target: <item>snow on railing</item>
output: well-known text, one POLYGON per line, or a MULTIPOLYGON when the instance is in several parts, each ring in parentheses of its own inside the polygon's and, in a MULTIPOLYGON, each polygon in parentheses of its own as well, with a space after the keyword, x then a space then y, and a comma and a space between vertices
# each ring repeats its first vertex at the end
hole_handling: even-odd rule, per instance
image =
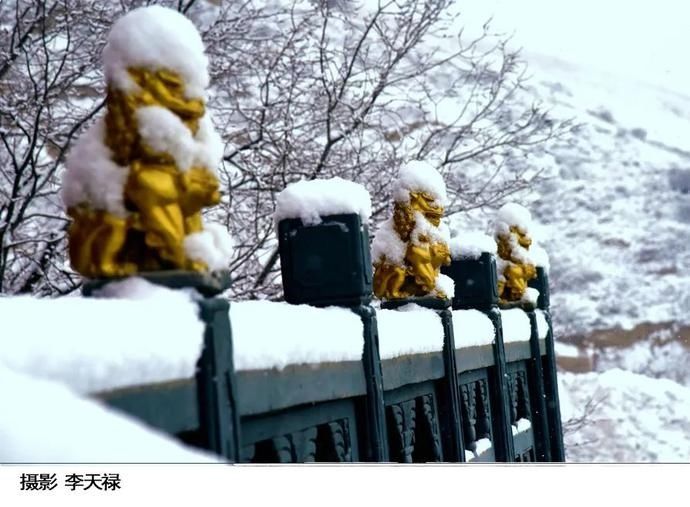
POLYGON ((159 287, 137 278, 112 284, 101 294, 103 298, 66 297, 54 299, 27 297, 0 297, 0 321, 2 325, 0 336, 0 364, 12 370, 45 379, 63 383, 76 392, 86 394, 133 386, 194 377, 202 345, 204 327, 198 316, 197 305, 189 293, 159 287))
POLYGON ((207 452, 187 447, 163 433, 148 428, 134 418, 111 409, 96 401, 84 399, 62 384, 38 379, 12 371, 0 364, 0 399, 3 407, 0 419, 0 462, 9 463, 210 463, 219 461, 218 457, 207 452))
MULTIPOLYGON (((214 447, 214 452, 231 461, 280 460, 258 435, 281 435, 295 416, 321 433, 319 422, 304 407, 339 401, 342 410, 352 402, 352 410, 327 416, 329 431, 339 431, 351 450, 340 457, 345 460, 424 460, 509 461, 531 455, 540 460, 556 458, 547 425, 535 415, 547 411, 538 393, 547 391, 528 380, 542 370, 529 374, 535 350, 539 350, 538 368, 548 369, 549 361, 543 342, 551 340, 548 308, 537 309, 532 315, 520 308, 429 308, 412 303, 392 309, 373 309, 367 305, 318 307, 265 301, 232 302, 227 316, 233 331, 230 361, 219 357, 223 348, 216 348, 204 362, 199 360, 204 346, 204 326, 199 314, 200 295, 192 291, 167 289, 136 278, 106 285, 95 297, 48 300, 21 297, 0 299, 0 311, 5 331, 0 339, 0 366, 10 375, 32 375, 38 383, 51 380, 56 402, 84 415, 84 424, 105 425, 109 412, 92 402, 67 393, 91 394, 107 391, 121 394, 103 399, 138 416, 144 405, 136 399, 137 393, 151 392, 151 410, 160 410, 153 386, 186 378, 202 391, 170 391, 174 404, 193 402, 192 412, 201 418, 218 412, 211 407, 222 398, 202 396, 201 392, 232 392, 241 387, 240 402, 223 408, 226 420, 235 420, 248 432, 229 447, 214 447), (405 439, 408 416, 419 420, 418 441, 429 438, 433 445, 422 453, 411 446, 396 448, 396 438, 405 439), (362 436, 383 450, 377 454, 353 441, 345 428, 370 424, 362 436), (199 364, 214 365, 218 373, 199 377, 199 364), (337 364, 364 364, 364 369, 339 370, 337 364), (509 365, 502 347, 513 347, 509 365), (485 351, 476 356, 465 356, 469 349, 485 351), (263 433, 251 429, 262 420, 263 433), (377 419, 385 424, 374 427, 370 422, 377 419), (282 410, 281 418, 275 419, 274 410, 282 410), (381 367, 393 358, 400 361, 381 367), (296 371, 287 366, 308 367, 296 371), (449 431, 455 440, 445 441, 449 431), (356 422, 363 416, 368 423, 356 422)), ((93 454, 69 453, 59 446, 47 446, 44 453, 32 453, 29 444, 20 444, 27 449, 27 460, 62 455, 64 461, 97 455, 116 461, 121 456, 108 447, 93 448, 93 454)), ((160 453, 154 461, 203 459, 194 454, 177 454, 152 437, 150 447, 142 443, 129 461, 160 453)), ((141 437, 118 422, 111 422, 122 437, 137 443, 141 437)), ((17 420, 5 418, 7 433, 23 443, 17 420)), ((304 461, 317 457, 295 452, 289 460, 304 461)), ((18 384, 21 392, 32 392, 30 382, 18 384)), ((477 257, 455 259, 453 263, 476 262, 477 257)), ((216 336, 216 347, 230 336, 216 336)), ((207 316, 205 329, 216 329, 207 316)), ((213 427, 199 426, 199 435, 213 427)), ((232 440, 226 431, 220 442, 232 440)), ((188 411, 189 405, 180 405, 179 410, 188 411)))
POLYGON ((232 302, 230 309, 230 319, 232 327, 235 365, 236 370, 281 369, 294 364, 315 364, 342 361, 360 361, 363 351, 363 326, 359 317, 348 309, 338 307, 318 308, 306 305, 291 305, 281 302, 259 301, 232 302))
MULTIPOLYGON (((167 448, 157 435, 149 439, 93 401, 82 400, 72 393, 92 395, 183 441, 208 449, 224 460, 248 462, 353 461, 482 461, 563 460, 546 271, 541 267, 517 261, 506 271, 523 269, 511 282, 514 288, 530 279, 521 299, 499 308, 496 244, 482 234, 458 234, 447 248, 442 225, 436 242, 412 235, 403 255, 415 257, 416 272, 401 269, 378 273, 384 286, 388 276, 423 276, 449 288, 427 293, 405 279, 391 281, 392 286, 408 287, 397 295, 372 305, 372 266, 367 225, 372 206, 365 188, 353 183, 335 179, 293 183, 278 197, 276 217, 286 302, 226 300, 215 296, 225 287, 200 294, 208 279, 195 279, 192 288, 171 290, 157 284, 180 287, 175 274, 115 282, 90 286, 91 297, 48 300, 21 297, 0 299, 0 367, 6 377, 29 375, 37 378, 19 382, 20 391, 33 392, 38 384, 53 381, 46 389, 64 409, 56 424, 66 426, 70 413, 83 414, 84 426, 111 427, 122 437, 141 446, 129 461, 160 453, 153 461, 205 459, 183 449, 167 448), (528 275, 531 268, 540 274, 533 281, 528 275), (439 258, 426 263, 425 255, 439 258)), ((445 197, 440 176, 430 184, 415 171, 402 172, 399 185, 415 187, 405 194, 436 223, 445 197)), ((508 241, 518 253, 526 251, 528 229, 520 207, 503 210, 502 219, 521 223, 508 241)), ((71 454, 57 444, 31 456, 64 455, 66 459, 96 456, 118 460, 117 450, 94 446, 93 453, 71 454)), ((24 443, 19 419, 6 418, 5 433, 24 443)), ((40 399, 32 418, 54 402, 40 399)), ((20 394, 3 392, 13 403, 20 394)), ((27 442, 11 448, 33 449, 27 442)))
POLYGON ((377 310, 377 316, 379 336, 379 349, 381 361, 407 355, 437 352, 443 350, 444 333, 441 321, 433 310, 427 309, 411 303, 395 310, 377 310))

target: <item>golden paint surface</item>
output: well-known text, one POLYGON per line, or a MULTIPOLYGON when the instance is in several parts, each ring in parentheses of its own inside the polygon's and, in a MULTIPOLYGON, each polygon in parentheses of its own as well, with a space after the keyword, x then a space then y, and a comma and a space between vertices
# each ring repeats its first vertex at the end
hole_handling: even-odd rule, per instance
POLYGON ((505 279, 498 282, 498 292, 500 302, 514 302, 522 300, 530 279, 536 278, 536 269, 534 265, 523 262, 517 258, 512 250, 510 242, 510 238, 512 235, 520 246, 528 250, 532 242, 531 238, 517 226, 511 226, 509 235, 502 235, 500 233, 497 237, 497 249, 499 257, 507 262, 502 273, 505 279))
POLYGON ((145 106, 158 106, 167 109, 179 117, 194 136, 197 132, 200 118, 205 114, 204 100, 184 98, 184 81, 175 73, 164 69, 155 71, 143 68, 129 68, 129 74, 139 87, 135 92, 127 93, 112 87, 108 89, 104 144, 111 150, 113 161, 129 170, 124 189, 124 201, 128 213, 126 218, 118 217, 104 210, 95 210, 84 204, 67 210, 73 221, 68 232, 70 258, 73 268, 85 277, 109 277, 130 275, 138 272, 175 269, 199 271, 206 271, 207 267, 204 263, 190 259, 185 253, 184 240, 188 235, 202 230, 201 210, 220 201, 219 182, 209 168, 197 166, 181 171, 170 153, 158 152, 145 144, 139 134, 136 117, 136 110, 145 106))
POLYGON ((393 219, 395 232, 406 245, 406 252, 402 264, 396 264, 385 258, 377 260, 374 265, 373 291, 379 299, 400 299, 430 295, 446 299, 446 294, 436 288, 436 280, 440 273, 440 266, 450 264, 450 252, 447 244, 441 241, 434 240, 427 235, 421 234, 414 242, 412 237, 416 224, 415 212, 421 213, 433 227, 438 227, 444 211, 429 194, 422 192, 410 192, 409 203, 395 203, 393 219))

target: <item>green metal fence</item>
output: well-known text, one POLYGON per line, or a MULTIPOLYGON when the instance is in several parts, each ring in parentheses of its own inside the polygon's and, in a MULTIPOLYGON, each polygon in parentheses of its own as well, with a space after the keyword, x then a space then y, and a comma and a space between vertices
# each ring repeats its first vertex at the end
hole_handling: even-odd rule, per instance
POLYGON ((213 451, 231 462, 274 463, 324 462, 398 462, 405 463, 491 461, 497 462, 564 461, 564 451, 559 409, 553 337, 550 324, 547 274, 541 269, 532 284, 541 293, 537 309, 526 311, 532 329, 529 341, 504 343, 502 323, 495 290, 496 266, 489 253, 475 259, 454 261, 445 271, 456 282, 456 296, 451 303, 417 301, 434 309, 444 329, 444 350, 435 353, 413 354, 381 361, 375 308, 371 304, 371 277, 367 231, 356 216, 338 215, 325 218, 321 225, 308 228, 295 221, 280 226, 280 242, 284 285, 288 302, 309 303, 318 306, 337 305, 350 308, 362 320, 364 346, 362 360, 290 366, 283 369, 234 371, 232 337, 227 300, 211 297, 199 303, 206 331, 196 379, 128 389, 101 396, 107 403, 190 444, 213 451), (492 344, 457 349, 451 310, 474 308, 484 312, 494 325, 495 339, 492 344), (540 338, 536 311, 541 311, 550 327, 545 337, 540 338), (324 274, 335 266, 340 272, 324 274), (349 280, 344 291, 342 279, 349 280))

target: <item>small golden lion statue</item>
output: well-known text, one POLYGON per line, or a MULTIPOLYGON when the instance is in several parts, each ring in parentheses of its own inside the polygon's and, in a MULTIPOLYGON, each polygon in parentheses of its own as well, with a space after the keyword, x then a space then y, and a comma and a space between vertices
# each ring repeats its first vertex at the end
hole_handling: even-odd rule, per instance
POLYGON ((446 198, 443 180, 439 173, 431 166, 422 162, 412 162, 402 169, 399 177, 394 186, 394 208, 393 217, 384 222, 378 231, 372 245, 372 251, 374 259, 374 277, 373 284, 374 294, 381 299, 401 299, 413 297, 432 296, 445 299, 450 295, 438 284, 441 266, 450 264, 450 255, 447 230, 442 228, 441 219, 443 215, 446 198))
POLYGON ((528 282, 536 276, 536 268, 529 255, 529 249, 532 243, 532 239, 529 234, 529 227, 531 223, 531 217, 528 210, 523 207, 513 203, 509 203, 502 207, 498 213, 496 222, 495 237, 497 244, 498 293, 500 302, 505 303, 524 301, 526 295, 528 291, 528 282))

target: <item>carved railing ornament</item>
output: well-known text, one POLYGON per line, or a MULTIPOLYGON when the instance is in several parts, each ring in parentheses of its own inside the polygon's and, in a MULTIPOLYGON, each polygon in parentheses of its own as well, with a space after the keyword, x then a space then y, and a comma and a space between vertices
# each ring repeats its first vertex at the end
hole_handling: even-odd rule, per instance
POLYGON ((528 288, 528 282, 536 276, 536 267, 529 254, 529 249, 532 244, 532 238, 530 234, 531 216, 527 209, 515 203, 510 203, 503 206, 498 212, 495 223, 495 231, 494 235, 498 248, 498 257, 497 261, 499 302, 503 304, 526 303, 532 305, 536 305, 538 293, 535 289, 528 288))
POLYGON ((389 432, 393 442, 392 457, 398 461, 404 463, 412 463, 416 440, 416 421, 417 417, 416 408, 416 401, 414 399, 387 406, 389 421, 389 432))
POLYGON ((104 115, 97 119, 72 149, 66 161, 62 195, 72 222, 68 234, 71 263, 76 271, 88 278, 113 278, 148 272, 176 270, 204 272, 226 268, 232 242, 223 227, 203 224, 202 210, 220 202, 219 182, 215 170, 222 156, 223 145, 206 109, 205 90, 209 82, 208 63, 200 36, 191 21, 176 11, 158 6, 149 6, 130 11, 113 25, 103 54, 107 92, 104 115))
POLYGON ((447 198, 445 184, 440 174, 429 163, 414 161, 403 167, 393 187, 394 210, 393 216, 384 222, 377 232, 372 245, 374 272, 373 291, 378 298, 386 300, 396 300, 429 296, 444 299, 452 297, 443 282, 447 277, 439 274, 441 266, 449 264, 451 259, 448 245, 449 235, 447 228, 441 222, 447 198))
MULTIPOLYGON (((427 461, 432 462, 440 462, 442 457, 441 444, 437 418, 435 414, 435 400, 433 395, 427 394, 417 399, 417 411, 422 413, 421 421, 419 425, 420 433, 425 436, 430 448, 430 452, 427 461)), ((421 443, 421 438, 417 436, 417 441, 421 443)))

